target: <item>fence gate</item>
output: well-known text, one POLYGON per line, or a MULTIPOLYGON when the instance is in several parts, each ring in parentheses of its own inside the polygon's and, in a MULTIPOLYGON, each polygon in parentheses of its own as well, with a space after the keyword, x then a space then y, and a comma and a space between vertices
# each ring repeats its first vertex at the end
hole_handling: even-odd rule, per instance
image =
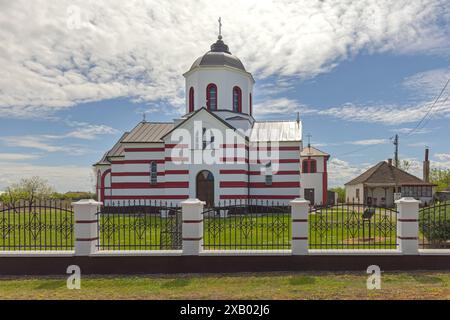
POLYGON ((158 202, 132 201, 134 202, 116 203, 107 206, 103 206, 98 214, 98 245, 99 250, 180 250, 182 247, 182 237, 181 232, 182 228, 181 211, 181 207, 168 205, 164 203, 158 202))
POLYGON ((446 249, 450 248, 450 202, 446 202, 442 203, 439 203, 429 207, 424 207, 419 210, 419 243, 422 249, 446 249))
POLYGON ((203 233, 203 247, 207 250, 285 250, 291 249, 291 209, 287 204, 270 201, 252 201, 245 200, 241 201, 230 201, 224 202, 219 206, 205 209, 203 213, 204 218, 203 233))
POLYGON ((396 249, 398 244, 397 237, 397 210, 393 208, 372 207, 361 204, 350 203, 352 204, 339 204, 331 206, 316 207, 312 207, 308 218, 309 230, 309 249, 396 249))
POLYGON ((182 247, 182 216, 180 208, 163 209, 166 211, 162 215, 167 215, 166 219, 166 223, 162 225, 160 244, 161 244, 160 249, 163 250, 180 250, 182 247))

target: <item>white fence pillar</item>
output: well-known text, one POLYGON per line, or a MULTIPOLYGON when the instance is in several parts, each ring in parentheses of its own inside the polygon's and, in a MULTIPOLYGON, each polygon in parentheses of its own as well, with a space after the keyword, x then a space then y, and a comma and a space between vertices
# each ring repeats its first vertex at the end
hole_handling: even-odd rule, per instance
POLYGON ((91 199, 85 199, 72 203, 74 209, 75 225, 75 255, 80 256, 87 256, 97 251, 96 245, 98 240, 98 218, 97 214, 102 203, 91 199))
POLYGON ((310 202, 302 198, 298 198, 290 202, 291 206, 292 232, 292 255, 308 255, 308 220, 309 208, 310 202))
POLYGON ((399 249, 403 254, 408 255, 413 255, 418 254, 418 242, 419 228, 418 223, 419 207, 420 201, 410 197, 405 197, 396 201, 398 213, 397 228, 397 236, 399 243, 399 249))
POLYGON ((202 251, 203 239, 203 212, 204 202, 197 199, 188 199, 182 202, 181 201, 182 211, 182 245, 183 255, 198 255, 202 251))

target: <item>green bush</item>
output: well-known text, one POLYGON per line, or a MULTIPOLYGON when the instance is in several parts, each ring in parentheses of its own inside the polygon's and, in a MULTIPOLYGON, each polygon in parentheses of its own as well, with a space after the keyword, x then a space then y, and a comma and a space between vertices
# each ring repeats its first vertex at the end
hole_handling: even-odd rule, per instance
POLYGON ((438 207, 434 210, 432 207, 425 209, 420 213, 419 218, 419 226, 420 230, 423 235, 430 243, 435 244, 440 243, 444 243, 450 240, 450 204, 446 204, 446 206, 438 207))

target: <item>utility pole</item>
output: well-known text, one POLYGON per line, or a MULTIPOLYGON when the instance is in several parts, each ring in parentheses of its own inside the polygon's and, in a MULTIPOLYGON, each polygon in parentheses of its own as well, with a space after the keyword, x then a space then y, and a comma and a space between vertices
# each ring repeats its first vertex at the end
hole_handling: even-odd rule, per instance
POLYGON ((394 140, 393 145, 394 143, 395 149, 395 154, 394 159, 395 159, 394 161, 395 165, 398 169, 399 165, 398 151, 399 143, 398 134, 396 134, 394 140))

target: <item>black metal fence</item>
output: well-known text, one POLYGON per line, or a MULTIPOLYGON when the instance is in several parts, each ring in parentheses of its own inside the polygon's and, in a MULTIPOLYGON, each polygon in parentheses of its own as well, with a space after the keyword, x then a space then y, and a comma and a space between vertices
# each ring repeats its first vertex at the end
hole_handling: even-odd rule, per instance
POLYGON ((438 203, 432 206, 419 209, 419 246, 424 249, 450 248, 450 202, 444 202, 442 203, 438 203))
POLYGON ((98 245, 99 250, 180 250, 182 247, 182 237, 181 233, 182 227, 181 212, 181 208, 175 204, 158 201, 132 201, 112 203, 107 206, 103 206, 98 214, 98 245))
POLYGON ((279 250, 291 248, 291 210, 289 206, 278 202, 239 200, 223 201, 219 206, 205 209, 203 213, 203 246, 205 250, 279 250))
POLYGON ((74 215, 70 203, 62 200, 36 200, 32 201, 24 200, 20 200, 13 203, 7 204, 0 203, 0 250, 10 251, 19 250, 74 250, 74 215))
POLYGON ((311 208, 308 219, 309 229, 309 249, 397 249, 397 211, 391 208, 371 207, 361 204, 339 204, 330 206, 311 208))

